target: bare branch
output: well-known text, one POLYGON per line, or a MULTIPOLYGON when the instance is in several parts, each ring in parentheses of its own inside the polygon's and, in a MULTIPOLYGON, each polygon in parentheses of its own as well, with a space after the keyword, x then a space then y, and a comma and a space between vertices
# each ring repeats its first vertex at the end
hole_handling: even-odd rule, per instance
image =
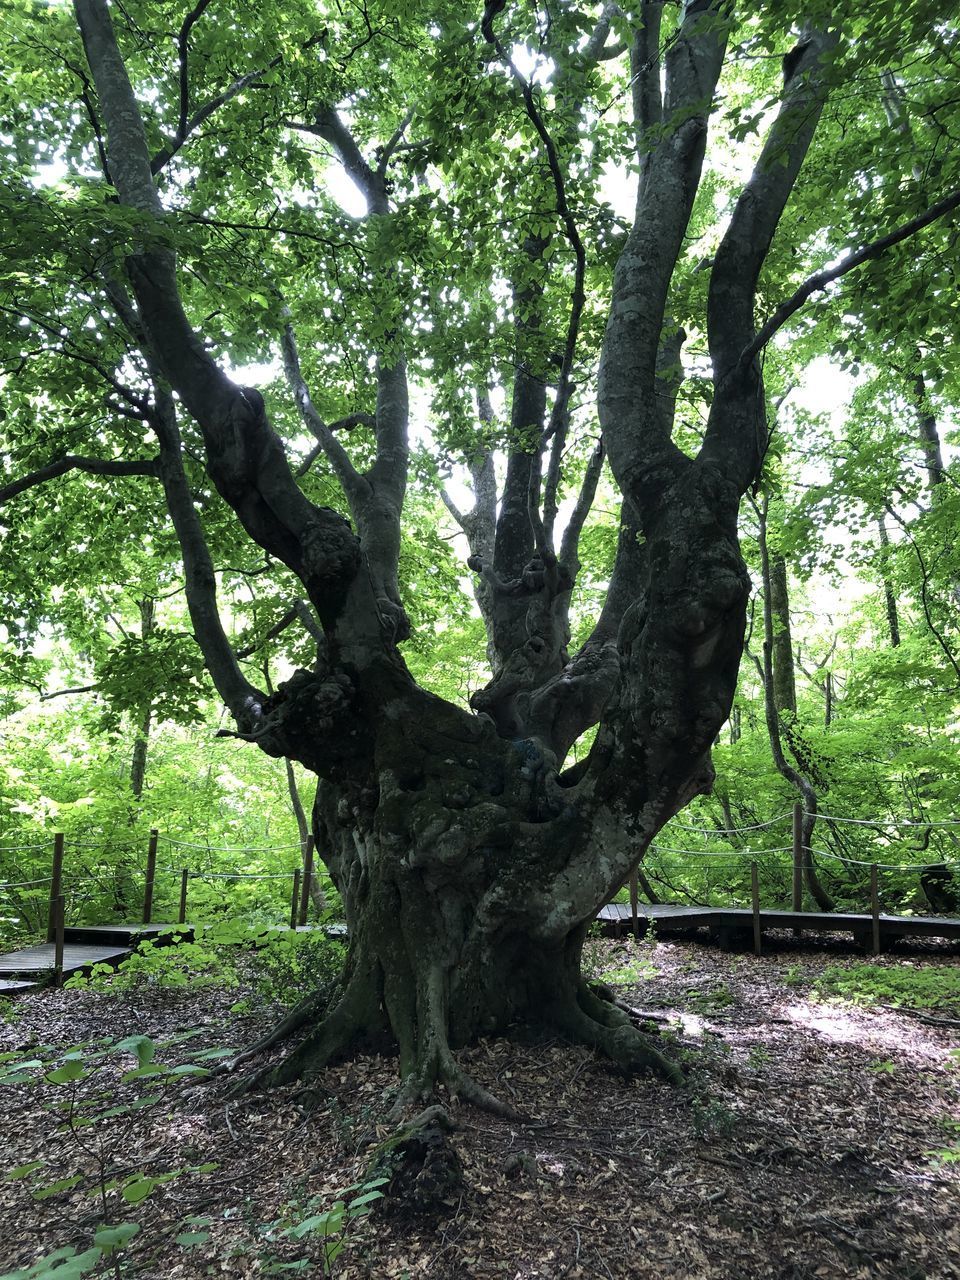
POLYGON ((316 642, 318 646, 325 646, 326 642, 324 634, 307 602, 302 599, 295 602, 294 608, 301 623, 316 642))
POLYGON ((186 123, 181 133, 179 126, 177 135, 153 156, 150 163, 151 172, 155 177, 179 151, 190 137, 201 125, 223 106, 259 80, 267 70, 272 69, 281 64, 282 58, 278 56, 263 66, 236 79, 223 91, 207 101, 186 123))
POLYGON ((579 569, 578 546, 581 532, 592 507, 603 466, 604 456, 604 448, 602 441, 597 446, 589 459, 579 495, 562 537, 559 558, 560 562, 567 570, 573 581, 579 569))
POLYGON ((377 166, 376 173, 382 180, 385 175, 390 162, 393 156, 402 143, 403 137, 413 117, 412 109, 406 112, 400 124, 388 141, 380 151, 379 162, 377 166))
POLYGON ((186 138, 188 127, 189 95, 188 53, 190 32, 211 2, 211 0, 198 0, 197 4, 186 16, 182 24, 178 38, 179 64, 179 89, 180 107, 176 141, 180 143, 186 138))
POLYGON ((281 634, 298 619, 298 614, 295 606, 291 606, 272 627, 250 644, 236 651, 236 656, 240 661, 248 658, 268 642, 281 634))
POLYGON ((889 249, 914 235, 960 206, 960 187, 925 211, 879 239, 847 255, 834 267, 813 274, 798 288, 794 294, 777 308, 749 344, 740 354, 737 364, 738 371, 744 369, 783 326, 803 305, 812 295, 867 261, 879 257, 889 249))
POLYGON ((88 692, 95 691, 100 687, 98 684, 90 684, 90 685, 66 688, 41 695, 40 701, 45 702, 63 696, 88 692))
MULTIPOLYGON (((354 467, 350 458, 314 405, 300 365, 298 347, 292 322, 288 320, 281 336, 281 347, 285 376, 301 417, 305 424, 318 440, 321 449, 333 468, 348 497, 356 497, 369 489, 369 485, 354 467)), ((302 464, 301 473, 306 472, 316 456, 310 454, 309 463, 302 464)))

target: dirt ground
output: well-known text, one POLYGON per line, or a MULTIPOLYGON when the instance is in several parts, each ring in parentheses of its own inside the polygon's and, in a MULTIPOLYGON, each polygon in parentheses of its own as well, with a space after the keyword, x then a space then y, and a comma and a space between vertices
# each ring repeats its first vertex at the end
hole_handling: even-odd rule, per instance
MULTIPOLYGON (((788 941, 759 959, 688 942, 591 941, 591 961, 628 1004, 658 1017, 663 1038, 685 1054, 690 1085, 679 1090, 651 1078, 623 1079, 589 1052, 558 1042, 487 1041, 460 1056, 476 1079, 529 1118, 523 1123, 501 1120, 447 1098, 466 1189, 431 1218, 413 1217, 388 1196, 345 1222, 327 1218, 327 1244, 342 1249, 330 1266, 340 1280, 632 1278, 837 1278, 943 1280, 960 1276, 960 1163, 950 1162, 960 1119, 960 1028, 949 1010, 913 1013, 819 999, 811 986, 827 964, 855 964, 862 956, 788 941)), ((85 1129, 71 1128, 62 1084, 0 1088, 0 1125, 5 1173, 42 1159, 45 1167, 0 1181, 0 1269, 22 1268, 59 1246, 88 1247, 98 1223, 138 1222, 140 1230, 127 1247, 90 1274, 158 1278, 324 1275, 322 1222, 348 1186, 347 1200, 363 1195, 372 1141, 386 1137, 397 1063, 389 1058, 365 1057, 328 1069, 310 1092, 292 1089, 228 1100, 226 1076, 183 1089, 162 1080, 161 1101, 85 1129), (125 1203, 117 1189, 141 1176, 185 1170, 138 1203, 125 1203), (80 1175, 77 1184, 37 1199, 44 1186, 80 1175), (298 1236, 297 1224, 312 1217, 321 1225, 298 1236)), ((201 1049, 250 1043, 267 1015, 231 1012, 239 993, 214 989, 172 992, 146 988, 118 995, 89 992, 46 993, 21 999, 0 1028, 0 1051, 40 1052, 36 1047, 144 1032, 158 1041, 190 1028, 194 1039, 157 1053, 162 1062, 187 1061, 201 1049)), ((119 1083, 107 1067, 65 1089, 129 1101, 143 1095, 150 1079, 119 1083)), ((926 950, 886 956, 882 965, 960 964, 955 954, 926 950)))

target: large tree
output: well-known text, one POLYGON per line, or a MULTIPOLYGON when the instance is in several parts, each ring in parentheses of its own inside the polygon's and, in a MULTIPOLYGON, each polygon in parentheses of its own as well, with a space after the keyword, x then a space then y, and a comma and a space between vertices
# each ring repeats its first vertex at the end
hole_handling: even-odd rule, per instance
MULTIPOLYGON (((345 906, 351 947, 340 995, 329 1009, 308 1001, 283 1028, 303 1036, 272 1078, 306 1075, 369 1033, 391 1032, 399 1048, 404 1100, 428 1095, 437 1081, 492 1106, 451 1052, 472 1037, 534 1018, 605 1052, 621 1066, 677 1070, 580 976, 581 944, 598 907, 624 882, 664 823, 712 783, 711 747, 729 712, 739 668, 750 582, 737 544, 739 500, 759 480, 770 440, 762 359, 767 343, 814 291, 957 207, 948 164, 920 182, 884 112, 883 88, 922 58, 935 85, 954 66, 956 35, 930 3, 866 4, 851 18, 821 4, 748 6, 712 1, 514 8, 495 0, 473 16, 439 0, 400 0, 376 5, 198 3, 172 24, 169 5, 75 0, 76 28, 63 10, 23 7, 11 38, 25 72, 3 91, 21 97, 3 197, 18 212, 5 349, 17 349, 7 447, 20 469, 0 493, 11 505, 69 471, 160 489, 179 542, 193 632, 241 739, 316 773, 315 839, 345 906), (492 675, 466 708, 420 688, 403 657, 413 597, 403 597, 405 499, 411 470, 436 475, 438 455, 471 475, 473 509, 445 497, 467 540, 492 675), (253 548, 303 595, 288 610, 315 638, 316 658, 271 693, 255 686, 220 617, 217 557, 253 548), (623 506, 604 604, 580 644, 570 645, 580 539, 607 465, 623 506), (837 228, 826 211, 868 201, 874 177, 893 172, 902 158, 903 198, 884 195, 885 227, 837 228), (285 374, 265 394, 241 383, 233 369, 275 355, 285 374), (435 416, 436 445, 410 448, 411 387, 435 416), (327 183, 332 157, 359 192, 355 215, 336 206, 327 183), (633 212, 626 221, 606 199, 616 173, 635 174, 633 212), (60 189, 37 181, 37 156, 67 171, 60 189), (804 281, 804 272, 872 239, 865 252, 804 281), (572 744, 596 726, 590 753, 567 768, 572 744), (17 448, 17 415, 30 422, 30 445, 17 448), (693 376, 685 378, 680 351, 690 338, 693 376), (707 159, 711 126, 722 147, 707 159)), ((924 85, 924 106, 948 116, 951 98, 924 85)))

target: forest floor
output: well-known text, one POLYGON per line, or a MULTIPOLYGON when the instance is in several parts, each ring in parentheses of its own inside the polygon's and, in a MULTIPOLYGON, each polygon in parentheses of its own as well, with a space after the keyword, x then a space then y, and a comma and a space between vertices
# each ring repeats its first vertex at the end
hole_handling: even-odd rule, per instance
MULTIPOLYGON (((558 1042, 485 1041, 460 1057, 476 1079, 530 1118, 525 1124, 500 1120, 449 1100, 466 1189, 434 1218, 414 1218, 388 1196, 344 1221, 324 1217, 348 1186, 347 1200, 363 1193, 371 1139, 386 1136, 397 1065, 389 1057, 365 1057, 327 1069, 311 1093, 290 1089, 227 1100, 228 1076, 182 1088, 178 1077, 118 1076, 137 1063, 109 1058, 76 1081, 0 1087, 0 1128, 5 1170, 46 1162, 0 1182, 0 1269, 23 1268, 59 1245, 86 1249, 99 1222, 140 1224, 129 1245, 90 1274, 189 1280, 204 1276, 323 1275, 324 1224, 339 1280, 654 1278, 944 1280, 960 1276, 960 1030, 956 1006, 912 1011, 849 1003, 825 994, 824 975, 856 974, 862 955, 787 940, 759 959, 688 942, 590 941, 590 962, 628 1004, 659 1015, 664 1037, 683 1049, 690 1069, 690 1087, 678 1090, 652 1078, 623 1079, 588 1051, 558 1042), (78 1129, 84 1097, 98 1091, 134 1109, 78 1129), (177 1170, 178 1176, 154 1186, 151 1176, 177 1170)), ((0 1025, 0 1050, 44 1058, 42 1047, 141 1033, 154 1038, 159 1062, 194 1060, 202 1050, 251 1042, 268 1015, 235 1007, 243 993, 218 986, 169 990, 148 984, 128 991, 54 991, 20 999, 0 1025), (195 1035, 171 1048, 162 1042, 186 1029, 195 1035)), ((899 979, 932 964, 960 968, 956 953, 928 948, 885 956, 877 963, 899 979)), ((28 1274, 72 1277, 86 1272, 42 1269, 28 1274)))

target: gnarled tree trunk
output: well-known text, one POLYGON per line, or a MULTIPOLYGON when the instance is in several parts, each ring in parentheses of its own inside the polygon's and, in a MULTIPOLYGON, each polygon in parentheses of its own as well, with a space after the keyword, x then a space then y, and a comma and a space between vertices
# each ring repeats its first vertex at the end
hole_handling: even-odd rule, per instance
MULTIPOLYGON (((640 173, 635 220, 616 267, 596 393, 602 437, 563 537, 554 528, 574 378, 586 253, 565 195, 564 140, 554 140, 537 98, 498 40, 489 5, 482 32, 511 74, 546 157, 557 214, 574 265, 570 317, 559 372, 532 366, 520 324, 512 412, 516 430, 498 506, 492 465, 482 452, 471 457, 479 509, 466 515, 495 674, 467 711, 419 689, 396 647, 408 632, 396 572, 408 455, 406 366, 398 333, 389 333, 376 351, 375 459, 362 474, 315 407, 301 369, 292 319, 282 337, 285 372, 298 409, 344 489, 353 523, 308 501, 297 485, 259 392, 236 386, 212 359, 180 303, 174 254, 158 238, 129 259, 129 295, 115 289, 114 301, 146 359, 154 387, 150 420, 160 444, 159 474, 182 549, 191 617, 211 674, 237 723, 237 736, 313 770, 321 781, 314 817, 317 845, 344 900, 351 943, 341 996, 325 1014, 308 1001, 282 1028, 305 1031, 302 1042, 271 1075, 277 1081, 309 1074, 362 1037, 387 1030, 399 1047, 404 1100, 429 1094, 438 1079, 489 1106, 495 1103, 461 1073, 451 1051, 474 1036, 537 1019, 602 1050, 625 1069, 646 1064, 679 1075, 618 1009, 595 996, 579 973, 582 940, 597 910, 627 878, 664 822, 712 783, 710 748, 731 707, 742 648, 749 583, 736 540, 739 499, 758 473, 768 438, 753 309, 758 276, 824 104, 821 59, 834 40, 808 30, 785 66, 782 106, 714 258, 706 319, 715 386, 703 448, 691 458, 671 440, 683 335, 666 312, 701 172, 708 121, 731 20, 726 4, 694 0, 664 41, 659 3, 640 4, 630 53, 640 173), (210 477, 249 535, 299 578, 324 628, 316 664, 267 695, 246 680, 219 620, 214 569, 184 472, 177 412, 190 413, 201 429, 210 477), (605 455, 623 497, 619 548, 607 600, 593 632, 577 652, 569 652, 569 601, 579 566, 577 544, 605 455), (570 770, 561 767, 572 743, 592 725, 600 725, 590 756, 570 770)), ((146 218, 164 215, 143 125, 104 0, 74 0, 106 127, 110 172, 119 200, 146 218)), ((370 166, 335 107, 321 103, 302 125, 331 146, 379 219, 394 218, 385 171, 396 137, 370 166)), ((579 58, 604 57, 611 5, 579 58)), ((386 266, 372 283, 385 289, 392 279, 386 266)))

